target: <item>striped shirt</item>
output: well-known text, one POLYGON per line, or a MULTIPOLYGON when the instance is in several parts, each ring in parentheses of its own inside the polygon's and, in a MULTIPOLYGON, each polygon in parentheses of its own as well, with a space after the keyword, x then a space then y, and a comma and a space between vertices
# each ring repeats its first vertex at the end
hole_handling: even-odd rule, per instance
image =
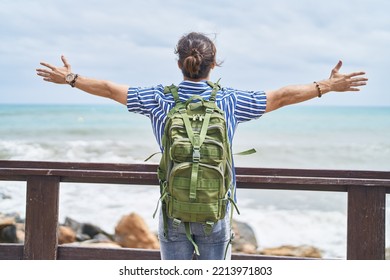
MULTIPOLYGON (((264 114, 266 107, 266 94, 262 91, 243 91, 230 88, 223 88, 217 93, 216 100, 217 106, 225 112, 229 141, 232 143, 237 124, 259 118, 264 114)), ((151 121, 153 132, 162 152, 162 137, 164 132, 165 122, 169 111, 174 107, 175 103, 172 94, 164 94, 164 85, 157 85, 159 86, 142 88, 138 87, 132 87, 128 89, 127 107, 130 112, 138 113, 147 116, 151 121)), ((204 99, 209 99, 212 89, 205 81, 198 82, 184 81, 179 84, 178 89, 180 100, 185 101, 194 94, 201 95, 204 99)))

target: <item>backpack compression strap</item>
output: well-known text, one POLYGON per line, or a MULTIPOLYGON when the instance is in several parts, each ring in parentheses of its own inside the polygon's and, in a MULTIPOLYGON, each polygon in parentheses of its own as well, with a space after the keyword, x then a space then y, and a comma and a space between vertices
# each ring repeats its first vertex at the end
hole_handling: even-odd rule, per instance
POLYGON ((189 139, 193 147, 192 167, 189 199, 193 202, 196 198, 196 190, 198 182, 198 175, 200 159, 200 148, 206 138, 207 130, 209 123, 212 110, 207 108, 205 117, 203 121, 201 130, 199 134, 194 132, 191 125, 188 114, 185 110, 181 111, 180 112, 182 116, 189 139))

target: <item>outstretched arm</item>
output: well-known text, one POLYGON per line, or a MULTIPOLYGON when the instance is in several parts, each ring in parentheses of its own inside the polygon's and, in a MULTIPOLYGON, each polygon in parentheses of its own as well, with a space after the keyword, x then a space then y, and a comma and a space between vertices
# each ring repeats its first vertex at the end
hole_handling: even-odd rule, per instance
POLYGON ((336 66, 332 69, 331 74, 329 79, 319 81, 314 83, 303 85, 292 85, 280 88, 280 89, 267 92, 267 104, 266 113, 288 105, 299 103, 313 98, 318 97, 329 92, 360 91, 359 87, 364 86, 368 80, 365 76, 365 72, 355 72, 348 74, 344 74, 338 73, 343 63, 339 61, 336 66))
MULTIPOLYGON (((122 104, 126 105, 127 101, 127 92, 129 87, 126 85, 121 85, 108 81, 89 78, 82 76, 78 76, 74 83, 74 87, 91 94, 112 99, 122 104)), ((61 55, 61 59, 64 65, 61 67, 57 67, 45 62, 39 63, 47 68, 36 69, 37 75, 43 77, 44 81, 60 84, 67 84, 66 77, 71 72, 71 66, 65 57, 61 55)))

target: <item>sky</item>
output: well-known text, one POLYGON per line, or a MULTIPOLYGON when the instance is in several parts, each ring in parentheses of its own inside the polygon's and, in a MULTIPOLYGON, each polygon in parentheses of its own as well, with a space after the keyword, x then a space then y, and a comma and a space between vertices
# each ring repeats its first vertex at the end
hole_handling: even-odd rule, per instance
POLYGON ((366 71, 369 84, 359 93, 333 93, 305 102, 309 105, 369 106, 390 106, 390 93, 388 83, 390 55, 390 2, 385 0, 334 0, 330 1, 296 0, 201 0, 191 1, 169 0, 111 0, 107 1, 75 0, 0 0, 0 104, 110 104, 114 101, 84 93, 67 85, 57 85, 44 82, 34 73, 42 60, 58 66, 62 65, 60 57, 63 53, 68 59, 74 72, 81 75, 133 86, 151 86, 159 84, 178 84, 182 79, 174 49, 181 36, 192 31, 202 32, 214 39, 217 49, 217 59, 223 63, 211 73, 211 80, 221 79, 221 85, 246 90, 270 90, 292 84, 303 84, 328 78, 331 70, 340 58, 344 63, 340 72, 366 71))

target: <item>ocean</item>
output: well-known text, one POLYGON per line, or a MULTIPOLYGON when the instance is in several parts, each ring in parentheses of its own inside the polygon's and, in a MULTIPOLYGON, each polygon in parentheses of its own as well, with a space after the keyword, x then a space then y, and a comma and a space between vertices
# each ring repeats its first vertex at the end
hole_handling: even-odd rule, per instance
MULTIPOLYGON (((235 166, 254 167, 366 170, 390 171, 390 107, 330 107, 294 105, 265 115, 258 120, 239 124, 233 145, 234 152, 255 148, 257 153, 247 156, 235 156, 235 166)), ((159 150, 154 138, 149 121, 146 117, 127 112, 125 106, 114 105, 0 105, 0 160, 25 160, 82 162, 142 163, 151 154, 159 150)), ((320 249, 326 258, 346 258, 347 193, 265 190, 241 190, 237 193, 241 215, 235 215, 236 219, 250 224, 254 230, 260 247, 264 248, 285 245, 311 245, 320 249)), ((112 233, 121 216, 133 212, 139 213, 153 231, 157 231, 157 220, 151 218, 159 196, 158 186, 136 186, 62 183, 61 187, 60 204, 60 223, 67 217, 97 225, 112 233)), ((25 183, 0 181, 0 213, 16 212, 25 217, 25 183)), ((390 198, 387 194, 386 246, 390 248, 390 198)), ((149 163, 157 163, 160 156, 155 156, 149 163)))

